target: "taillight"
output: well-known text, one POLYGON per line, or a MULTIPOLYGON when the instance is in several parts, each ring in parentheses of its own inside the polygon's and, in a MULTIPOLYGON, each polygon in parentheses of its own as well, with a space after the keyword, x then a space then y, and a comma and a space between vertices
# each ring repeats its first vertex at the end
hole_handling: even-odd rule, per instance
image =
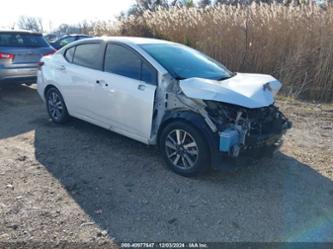
POLYGON ((55 50, 44 54, 43 55, 43 56, 47 56, 52 55, 56 52, 55 50))
POLYGON ((39 62, 38 63, 38 70, 42 70, 41 69, 44 64, 45 63, 41 61, 39 62))
POLYGON ((13 54, 0 52, 0 60, 3 59, 10 60, 15 58, 15 55, 13 54))

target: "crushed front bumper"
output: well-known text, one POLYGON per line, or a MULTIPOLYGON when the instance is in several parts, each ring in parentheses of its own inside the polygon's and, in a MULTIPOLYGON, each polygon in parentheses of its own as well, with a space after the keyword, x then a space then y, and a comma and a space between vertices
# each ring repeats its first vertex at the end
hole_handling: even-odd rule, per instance
POLYGON ((276 133, 266 134, 258 136, 254 135, 246 136, 245 143, 239 147, 239 152, 238 150, 235 157, 234 146, 238 146, 235 138, 230 139, 231 143, 227 144, 233 148, 229 151, 222 151, 223 146, 220 146, 226 141, 222 141, 223 137, 218 136, 217 141, 218 145, 215 149, 213 148, 211 152, 212 167, 216 169, 228 169, 233 168, 241 162, 241 164, 246 164, 250 162, 249 158, 250 159, 258 159, 266 157, 272 157, 277 150, 282 146, 283 142, 282 138, 286 131, 292 127, 292 123, 290 121, 286 120, 280 132, 276 133))

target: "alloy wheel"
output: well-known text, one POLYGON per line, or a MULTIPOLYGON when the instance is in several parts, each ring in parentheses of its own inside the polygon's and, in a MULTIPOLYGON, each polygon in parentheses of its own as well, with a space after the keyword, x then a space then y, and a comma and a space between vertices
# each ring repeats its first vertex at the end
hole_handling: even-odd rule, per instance
POLYGON ((183 169, 190 169, 195 165, 198 160, 199 152, 199 148, 194 138, 187 132, 181 129, 173 129, 168 135, 165 141, 165 146, 166 154, 171 163, 176 167, 183 169))
POLYGON ((51 116, 54 120, 59 120, 62 118, 64 111, 64 106, 60 96, 55 92, 53 91, 49 94, 48 99, 48 104, 49 112, 51 116))

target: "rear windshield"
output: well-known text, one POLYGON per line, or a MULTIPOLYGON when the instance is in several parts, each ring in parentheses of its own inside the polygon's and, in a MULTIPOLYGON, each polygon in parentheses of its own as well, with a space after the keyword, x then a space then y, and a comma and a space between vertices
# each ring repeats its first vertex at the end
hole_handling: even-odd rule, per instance
POLYGON ((47 47, 49 46, 47 42, 45 40, 42 35, 36 34, 16 33, 0 33, 0 46, 7 47, 27 47, 31 48, 47 47))

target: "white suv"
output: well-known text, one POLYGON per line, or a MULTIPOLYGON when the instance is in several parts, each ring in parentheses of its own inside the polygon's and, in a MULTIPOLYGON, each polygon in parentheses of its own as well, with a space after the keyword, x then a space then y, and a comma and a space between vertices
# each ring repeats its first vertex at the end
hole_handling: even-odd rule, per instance
POLYGON ((259 151, 260 155, 275 151, 281 143, 281 137, 291 124, 274 105, 274 97, 281 87, 281 83, 270 75, 232 73, 218 62, 195 50, 183 45, 161 40, 125 37, 112 37, 88 39, 72 43, 61 49, 54 56, 43 57, 38 75, 38 92, 46 104, 49 115, 55 123, 63 123, 71 116, 78 118, 116 132, 146 144, 158 145, 167 163, 175 172, 189 177, 202 172, 210 167, 221 168, 229 166, 228 159, 259 151))

